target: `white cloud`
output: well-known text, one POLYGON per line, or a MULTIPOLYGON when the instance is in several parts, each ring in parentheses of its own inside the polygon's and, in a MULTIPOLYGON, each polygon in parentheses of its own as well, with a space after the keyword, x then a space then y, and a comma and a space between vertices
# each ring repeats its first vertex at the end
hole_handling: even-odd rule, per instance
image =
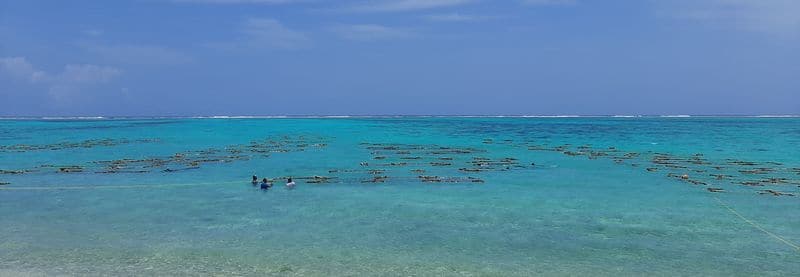
POLYGON ((76 91, 89 86, 110 82, 121 74, 120 70, 112 67, 89 64, 67 64, 61 72, 55 73, 49 73, 37 69, 23 57, 8 57, 4 58, 0 58, 0 71, 7 74, 16 79, 28 82, 32 84, 39 84, 47 86, 51 96, 58 97, 64 96, 63 94, 76 91))
POLYGON ((36 83, 44 81, 49 78, 45 72, 36 69, 23 57, 8 57, 6 58, 0 58, 0 71, 4 72, 14 78, 24 80, 32 83, 36 83))
POLYGON ((456 6, 473 2, 473 0, 385 0, 381 1, 372 1, 354 5, 347 8, 344 10, 363 12, 393 12, 408 11, 429 9, 456 6))
POLYGON ((374 24, 359 24, 355 25, 339 25, 332 28, 332 31, 341 37, 346 39, 360 41, 371 41, 393 39, 413 37, 413 33, 405 29, 395 28, 374 24))
POLYGON ((254 51, 268 49, 275 49, 290 50, 308 48, 311 44, 311 40, 305 33, 293 30, 285 26, 277 20, 269 18, 248 18, 241 26, 239 31, 240 36, 231 41, 211 43, 207 44, 211 47, 224 50, 237 51, 243 50, 254 51))
POLYGON ((97 55, 107 61, 116 63, 146 65, 170 65, 186 63, 192 60, 189 56, 181 52, 160 46, 146 45, 109 45, 83 44, 82 47, 89 52, 97 55))
POLYGON ((687 19, 728 28, 765 33, 780 36, 788 36, 795 37, 800 36, 800 1, 793 0, 674 0, 672 1, 661 1, 657 2, 662 10, 675 17, 683 19, 687 19))
POLYGON ((276 20, 267 18, 249 18, 246 22, 242 31, 247 36, 251 43, 259 45, 267 45, 278 48, 291 49, 306 46, 311 40, 303 33, 289 29, 276 20))

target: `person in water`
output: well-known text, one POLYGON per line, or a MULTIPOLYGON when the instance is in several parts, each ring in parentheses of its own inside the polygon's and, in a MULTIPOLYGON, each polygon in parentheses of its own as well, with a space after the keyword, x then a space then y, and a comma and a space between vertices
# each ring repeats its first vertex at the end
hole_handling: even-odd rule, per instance
POLYGON ((260 189, 265 190, 269 190, 267 189, 271 188, 272 184, 268 182, 267 178, 263 178, 263 179, 260 185, 260 189))
POLYGON ((289 189, 293 189, 295 186, 296 185, 295 182, 293 182, 292 178, 288 178, 288 183, 287 181, 286 187, 289 189))
POLYGON ((258 183, 258 177, 255 175, 253 175, 252 178, 252 185, 257 185, 258 183))

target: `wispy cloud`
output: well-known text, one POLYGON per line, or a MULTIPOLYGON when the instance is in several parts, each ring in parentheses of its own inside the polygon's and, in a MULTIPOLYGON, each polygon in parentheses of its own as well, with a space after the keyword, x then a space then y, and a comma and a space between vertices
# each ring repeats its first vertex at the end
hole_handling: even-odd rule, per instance
POLYGON ((63 97, 68 93, 74 92, 86 87, 98 84, 106 83, 116 78, 121 74, 121 70, 113 67, 104 66, 89 64, 67 64, 62 71, 55 73, 48 73, 42 70, 37 69, 23 57, 6 57, 0 59, 0 72, 7 74, 16 79, 24 81, 28 83, 47 86, 51 96, 58 98, 63 97))
POLYGON ((800 1, 794 0, 677 0, 665 2, 658 2, 659 8, 675 18, 686 19, 728 28, 765 33, 785 37, 800 37, 800 1))
POLYGON ((36 69, 23 57, 7 57, 3 58, 0 58, 0 71, 16 79, 18 79, 33 83, 38 83, 46 80, 50 77, 44 72, 36 69))
POLYGON ((344 9, 348 11, 365 12, 396 12, 420 10, 439 8, 457 6, 475 2, 472 0, 384 0, 382 1, 376 1, 364 2, 347 7, 344 9))
POLYGON ((248 40, 252 43, 260 45, 268 45, 273 47, 289 49, 307 46, 310 40, 305 34, 288 28, 276 20, 267 18, 250 18, 245 22, 242 32, 246 35, 248 40))
POLYGON ((291 29, 285 26, 277 20, 270 18, 248 18, 241 26, 239 32, 239 37, 230 42, 212 43, 210 45, 216 48, 232 50, 252 50, 275 49, 290 50, 306 48, 311 45, 311 40, 305 33, 291 29))
POLYGON ((345 39, 359 41, 371 41, 406 38, 412 37, 414 34, 406 29, 389 27, 375 24, 358 24, 354 25, 338 25, 331 28, 332 31, 341 37, 345 39))

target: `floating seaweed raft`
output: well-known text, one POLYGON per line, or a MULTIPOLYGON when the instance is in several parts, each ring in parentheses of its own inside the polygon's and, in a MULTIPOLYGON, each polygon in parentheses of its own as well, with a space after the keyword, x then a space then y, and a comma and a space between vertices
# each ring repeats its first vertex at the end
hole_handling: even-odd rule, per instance
MULTIPOLYGON (((358 146, 366 155, 358 162, 349 167, 328 169, 328 176, 315 175, 294 177, 299 181, 312 184, 349 183, 385 183, 389 181, 417 181, 423 183, 484 183, 484 173, 532 169, 536 165, 531 161, 522 161, 516 157, 503 156, 498 157, 483 147, 449 145, 361 142, 358 146)), ((574 158, 584 157, 591 160, 610 160, 616 164, 642 168, 647 172, 663 175, 684 183, 704 187, 706 191, 714 193, 726 192, 726 186, 734 185, 753 189, 757 194, 777 196, 794 196, 788 189, 792 186, 800 186, 800 167, 791 167, 775 161, 749 161, 733 159, 715 160, 707 159, 704 154, 680 155, 648 151, 642 152, 625 151, 616 147, 594 147, 588 144, 575 146, 570 144, 552 145, 529 142, 518 143, 507 139, 485 138, 476 142, 487 147, 504 147, 521 150, 556 152, 574 158)), ((27 169, 0 169, 0 175, 30 174, 40 172, 55 172, 65 174, 103 174, 160 172, 173 173, 199 169, 208 164, 233 162, 269 158, 275 153, 288 153, 325 149, 332 139, 322 136, 301 135, 297 136, 277 136, 224 147, 185 151, 163 156, 93 161, 84 164, 70 165, 43 165, 27 169)), ((41 145, 13 145, 0 147, 0 151, 18 151, 53 150, 71 148, 89 148, 97 146, 111 146, 135 142, 156 144, 159 140, 129 140, 99 139, 79 142, 41 145)))
POLYGON ((510 170, 532 168, 521 164, 518 159, 513 157, 495 158, 484 157, 488 152, 487 150, 473 147, 465 147, 445 145, 431 145, 364 142, 359 144, 372 155, 371 159, 359 163, 360 166, 366 168, 371 174, 380 175, 364 181, 366 183, 382 183, 389 179, 402 178, 407 178, 407 174, 396 177, 381 175, 393 168, 402 167, 410 167, 409 172, 418 174, 415 178, 422 183, 484 183, 483 179, 472 176, 465 176, 465 174, 473 174, 492 171, 506 171, 510 170), (447 172, 449 176, 429 175, 424 175, 427 171, 419 167, 428 167, 447 172))
POLYGON ((0 152, 18 152, 41 151, 49 150, 54 151, 66 149, 81 148, 108 147, 125 144, 138 143, 145 143, 158 142, 158 139, 138 139, 134 140, 122 139, 109 139, 94 139, 77 142, 64 142, 49 144, 30 145, 26 144, 7 145, 9 146, 0 145, 0 152))
MULTIPOLYGON (((559 152, 572 157, 585 157, 592 159, 607 158, 617 164, 638 167, 646 164, 645 170, 652 173, 665 172, 667 177, 683 182, 698 186, 721 185, 736 185, 758 188, 768 186, 776 186, 772 188, 756 189, 760 195, 787 196, 794 196, 794 194, 780 191, 790 189, 786 186, 794 185, 800 188, 800 180, 791 178, 792 175, 800 175, 800 168, 786 166, 779 162, 770 161, 764 162, 747 161, 734 159, 727 159, 720 161, 713 161, 706 159, 704 154, 698 153, 688 156, 680 156, 667 153, 651 152, 624 152, 615 147, 599 148, 594 148, 589 145, 573 146, 569 144, 552 146, 543 144, 521 144, 520 146, 532 151, 544 151, 559 152)), ((707 191, 716 193, 725 192, 724 188, 716 187, 706 187, 707 191)))
MULTIPOLYGON (((252 141, 248 144, 230 145, 220 148, 212 148, 199 150, 179 152, 168 156, 161 156, 141 158, 126 158, 111 160, 92 161, 85 164, 69 165, 53 165, 49 164, 41 165, 31 169, 18 169, 12 170, 0 169, 0 174, 23 174, 42 171, 64 173, 76 173, 91 172, 103 174, 126 173, 146 173, 155 171, 168 172, 177 172, 201 168, 201 166, 214 163, 226 163, 249 160, 255 158, 264 158, 269 157, 271 153, 286 153, 304 151, 308 149, 317 149, 327 147, 327 142, 324 138, 318 137, 296 136, 298 137, 282 136, 269 138, 258 141, 252 141)), ((65 144, 68 145, 87 145, 91 147, 98 145, 110 146, 114 140, 108 139, 104 140, 93 140, 89 143, 65 144)), ((141 142, 154 142, 158 140, 142 140, 141 142)))

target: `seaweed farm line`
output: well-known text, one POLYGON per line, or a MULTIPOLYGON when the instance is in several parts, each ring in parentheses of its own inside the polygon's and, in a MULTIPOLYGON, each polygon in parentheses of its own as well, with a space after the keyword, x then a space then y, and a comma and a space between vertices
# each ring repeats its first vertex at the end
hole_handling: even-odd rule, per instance
MULTIPOLYGON (((800 178, 791 179, 791 175, 800 175, 800 167, 787 167, 783 163, 771 161, 757 162, 727 158, 721 161, 709 161, 701 152, 684 157, 651 151, 641 152, 624 151, 614 147, 599 149, 587 145, 573 146, 569 144, 554 146, 526 142, 516 143, 512 140, 503 140, 502 144, 520 151, 545 151, 558 152, 571 157, 585 157, 591 160, 602 159, 612 160, 615 164, 636 167, 644 167, 647 172, 667 172, 665 176, 695 185, 702 185, 710 192, 725 192, 724 188, 710 187, 709 183, 723 183, 758 188, 757 193, 778 196, 795 196, 791 193, 762 188, 772 185, 792 185, 800 187, 800 178)), ((347 183, 362 182, 383 183, 391 177, 382 175, 389 168, 411 168, 409 173, 420 173, 417 177, 421 182, 460 182, 483 183, 483 179, 475 177, 426 176, 424 166, 436 167, 476 174, 486 171, 505 171, 535 168, 535 161, 522 165, 517 157, 506 157, 494 159, 482 156, 488 150, 472 147, 362 142, 358 145, 371 153, 370 157, 363 157, 359 163, 346 168, 334 168, 327 170, 328 175, 298 176, 293 178, 306 180, 310 184, 340 182, 338 174, 365 174, 371 178, 360 180, 351 178, 347 183)), ((0 169, 0 174, 29 174, 44 171, 63 173, 83 173, 87 170, 99 174, 128 173, 172 172, 199 169, 201 165, 211 163, 222 163, 270 157, 271 153, 303 152, 308 148, 324 148, 328 139, 317 137, 310 140, 303 136, 296 138, 285 135, 241 145, 229 145, 219 149, 213 148, 175 153, 167 156, 94 161, 77 165, 39 165, 32 168, 14 169, 0 169)), ((84 148, 115 145, 113 139, 65 142, 48 145, 10 145, 0 149, 13 149, 17 152, 45 150, 58 150, 80 145, 84 148)), ((491 138, 484 138, 481 144, 495 144, 491 138)), ((152 142, 156 139, 145 139, 138 142, 152 142)))
POLYGON ((389 118, 185 118, 90 120, 0 120, 0 241, 0 275, 207 275, 494 275, 515 276, 546 275, 800 275, 800 216, 800 118, 539 118, 393 117, 389 118), (269 190, 260 190, 249 181, 254 174, 276 185, 269 190), (282 189, 290 177, 298 184, 294 190, 282 189))

